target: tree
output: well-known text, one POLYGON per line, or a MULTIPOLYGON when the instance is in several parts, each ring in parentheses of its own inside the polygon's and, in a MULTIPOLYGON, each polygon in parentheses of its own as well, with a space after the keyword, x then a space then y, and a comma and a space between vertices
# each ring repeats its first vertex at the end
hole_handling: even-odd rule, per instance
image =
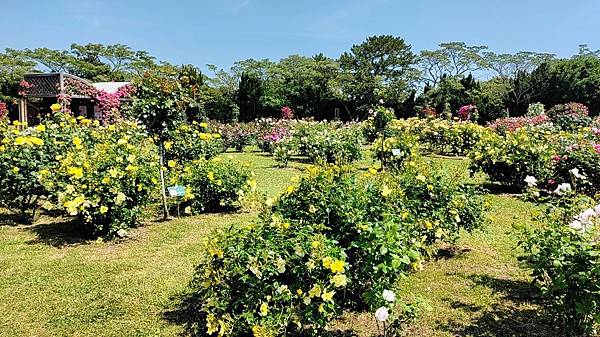
POLYGON ((237 103, 239 107, 239 115, 241 120, 248 121, 255 119, 259 116, 260 108, 260 103, 263 93, 262 81, 259 74, 255 72, 244 72, 241 76, 237 98, 237 103))
POLYGON ((320 54, 311 57, 306 57, 298 55, 292 55, 283 59, 270 69, 269 83, 275 97, 279 98, 280 105, 268 107, 266 108, 279 111, 284 106, 291 106, 298 117, 332 118, 332 114, 327 112, 332 110, 336 100, 332 85, 339 74, 339 64, 335 61, 320 54))
POLYGON ((159 145, 161 192, 163 203, 163 216, 166 220, 169 216, 166 195, 166 190, 164 172, 164 143, 169 137, 170 132, 176 129, 178 125, 186 120, 186 112, 195 105, 192 101, 195 99, 201 75, 199 71, 192 66, 173 67, 169 66, 162 66, 145 72, 142 77, 135 80, 136 95, 131 107, 131 111, 138 121, 145 126, 149 133, 158 139, 159 145))
POLYGON ((124 81, 132 79, 135 76, 140 76, 145 71, 156 66, 155 59, 144 51, 134 51, 130 47, 120 44, 111 45, 95 44, 89 44, 84 45, 72 44, 69 50, 55 50, 47 48, 25 49, 21 51, 10 50, 15 53, 19 53, 23 57, 41 66, 41 70, 46 70, 52 72, 67 72, 92 81, 124 81))
POLYGON ((358 45, 353 45, 350 52, 343 53, 340 58, 341 67, 348 81, 343 81, 343 89, 356 109, 365 111, 368 107, 375 105, 381 99, 386 98, 386 92, 402 93, 407 94, 409 88, 417 74, 414 66, 417 60, 416 56, 411 50, 411 46, 406 44, 403 39, 389 35, 368 37, 366 41, 358 45))
POLYGON ((12 103, 18 96, 18 91, 19 83, 25 74, 34 70, 35 63, 24 58, 22 54, 16 51, 9 49, 7 49, 5 53, 0 53, 0 101, 7 103, 12 103))
POLYGON ((533 88, 522 101, 529 103, 537 101, 541 102, 548 108, 554 105, 572 102, 577 102, 588 106, 592 115, 597 115, 600 111, 600 58, 593 53, 586 53, 577 55, 570 59, 554 60, 541 65, 529 75, 520 76, 519 79, 523 81, 527 81, 533 88))
POLYGON ((523 51, 515 54, 498 54, 491 52, 484 53, 483 60, 484 68, 495 73, 498 78, 505 82, 509 90, 505 91, 506 94, 505 101, 509 102, 509 112, 518 115, 522 115, 530 100, 537 95, 536 89, 540 84, 539 77, 535 77, 528 76, 531 72, 544 63, 554 58, 554 54, 540 53, 523 51))
POLYGON ((438 84, 442 76, 445 75, 452 77, 461 77, 468 73, 472 73, 483 68, 483 61, 482 52, 488 48, 487 46, 469 46, 462 42, 449 42, 447 43, 441 43, 438 50, 431 51, 425 50, 421 51, 419 59, 419 67, 422 72, 422 80, 427 84, 434 86, 438 84))

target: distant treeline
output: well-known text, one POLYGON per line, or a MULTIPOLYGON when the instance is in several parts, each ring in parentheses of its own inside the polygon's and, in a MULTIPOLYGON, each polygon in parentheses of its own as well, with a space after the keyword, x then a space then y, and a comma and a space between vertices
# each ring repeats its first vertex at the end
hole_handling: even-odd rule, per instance
MULTIPOLYGON (((600 53, 582 45, 577 55, 567 59, 561 59, 547 53, 521 52, 514 54, 499 54, 489 51, 487 46, 469 46, 462 42, 441 43, 437 50, 424 50, 416 53, 402 38, 388 35, 370 37, 335 59, 320 54, 310 57, 293 54, 278 61, 249 59, 236 62, 231 69, 225 70, 209 65, 209 74, 202 74, 196 103, 198 118, 206 117, 226 122, 236 120, 246 121, 261 117, 279 116, 282 107, 291 107, 296 117, 313 117, 317 119, 331 119, 337 116, 345 121, 364 118, 368 110, 375 105, 383 105, 394 109, 399 117, 436 113, 455 115, 462 105, 473 104, 479 108, 479 123, 506 116, 522 116, 530 103, 539 102, 548 108, 558 103, 577 102, 587 105, 592 115, 600 114, 600 53)), ((149 71, 159 68, 179 68, 164 62, 160 62, 146 52, 133 50, 126 45, 74 44, 67 50, 57 50, 42 48, 19 50, 7 49, 0 55, 0 100, 12 104, 19 95, 19 83, 26 72, 65 72, 93 81, 117 81, 134 80, 149 71)))

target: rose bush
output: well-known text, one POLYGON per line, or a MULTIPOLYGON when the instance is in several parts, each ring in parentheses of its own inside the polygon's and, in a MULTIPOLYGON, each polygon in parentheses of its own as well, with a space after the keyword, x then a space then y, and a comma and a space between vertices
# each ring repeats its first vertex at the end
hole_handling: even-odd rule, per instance
POLYGON ((157 164, 157 147, 142 128, 133 123, 123 122, 90 129, 87 138, 73 137, 65 154, 58 157, 58 165, 50 171, 40 172, 40 180, 45 188, 50 191, 55 208, 63 211, 68 215, 78 217, 91 234, 108 238, 125 235, 127 229, 137 224, 142 214, 142 209, 151 202, 153 193, 157 190, 159 168, 157 164))
POLYGON ((9 124, 0 122, 0 130, 2 139, 0 143, 0 204, 18 214, 26 220, 32 221, 40 200, 48 197, 49 191, 38 180, 38 175, 53 171, 75 137, 79 139, 86 139, 88 131, 86 126, 92 121, 81 119, 77 120, 67 115, 57 113, 54 117, 35 127, 28 127, 17 122, 9 124))
POLYGON ((173 185, 181 185, 186 187, 186 194, 180 202, 180 207, 188 214, 210 212, 221 210, 233 207, 246 193, 254 190, 256 182, 253 178, 253 173, 240 163, 232 161, 227 161, 219 157, 208 160, 203 159, 184 164, 170 163, 176 171, 171 181, 173 185))

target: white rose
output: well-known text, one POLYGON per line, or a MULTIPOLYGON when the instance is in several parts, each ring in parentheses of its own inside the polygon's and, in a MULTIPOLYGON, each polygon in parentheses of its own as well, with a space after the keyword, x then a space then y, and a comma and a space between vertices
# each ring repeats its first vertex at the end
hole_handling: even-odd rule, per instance
POLYGON ((395 293, 393 291, 389 290, 384 290, 382 295, 385 301, 390 302, 390 303, 395 301, 396 297, 395 293))
POLYGON ((375 311, 375 317, 378 321, 382 322, 386 321, 389 317, 389 313, 388 308, 385 307, 381 307, 375 311))

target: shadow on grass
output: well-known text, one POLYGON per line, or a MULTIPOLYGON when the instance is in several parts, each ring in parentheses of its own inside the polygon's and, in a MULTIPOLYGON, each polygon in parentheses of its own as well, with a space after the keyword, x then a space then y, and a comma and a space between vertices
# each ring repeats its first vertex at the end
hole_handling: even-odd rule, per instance
POLYGON ((59 248, 67 246, 86 244, 91 240, 90 234, 85 230, 85 226, 78 220, 74 219, 64 219, 63 221, 59 221, 48 223, 41 223, 25 229, 36 234, 36 238, 27 242, 29 244, 44 244, 59 248))
POLYGON ((30 219, 27 217, 12 213, 0 213, 0 226, 12 226, 10 227, 23 226, 30 225, 31 223, 30 219))
POLYGON ((518 188, 513 186, 506 185, 492 182, 483 182, 482 186, 489 194, 500 195, 521 195, 522 191, 518 188))
POLYGON ((559 332, 553 330, 551 325, 541 312, 542 304, 534 286, 527 282, 491 277, 487 275, 464 275, 465 278, 471 280, 475 286, 481 286, 489 288, 493 293, 500 295, 500 300, 490 307, 483 307, 450 299, 444 299, 452 308, 467 312, 474 317, 471 321, 459 320, 450 320, 446 322, 440 322, 438 328, 450 333, 454 336, 511 337, 523 337, 562 336, 559 332))
POLYGON ((472 249, 467 247, 449 246, 445 246, 447 247, 443 247, 438 250, 435 256, 435 260, 437 261, 442 260, 446 260, 455 258, 463 256, 463 255, 472 251, 472 249))

